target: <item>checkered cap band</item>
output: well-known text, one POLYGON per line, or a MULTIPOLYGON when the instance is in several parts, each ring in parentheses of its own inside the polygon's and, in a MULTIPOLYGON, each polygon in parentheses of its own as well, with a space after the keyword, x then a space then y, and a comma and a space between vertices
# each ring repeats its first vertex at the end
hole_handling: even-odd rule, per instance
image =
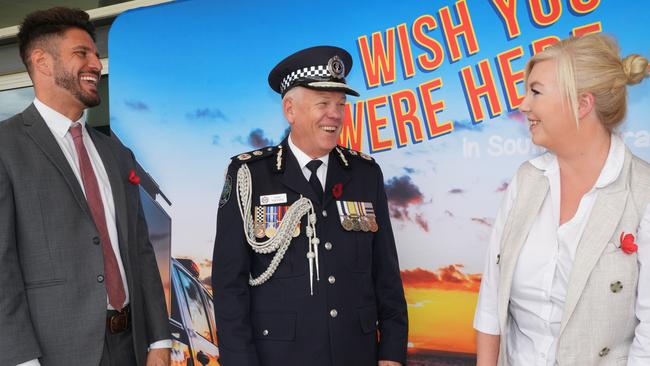
MULTIPOLYGON (((299 79, 313 79, 317 80, 322 79, 328 79, 333 78, 326 65, 320 65, 314 66, 307 67, 294 71, 286 76, 281 83, 281 93, 283 93, 287 88, 291 86, 293 82, 299 79)), ((343 80, 342 78, 338 80, 343 80)))

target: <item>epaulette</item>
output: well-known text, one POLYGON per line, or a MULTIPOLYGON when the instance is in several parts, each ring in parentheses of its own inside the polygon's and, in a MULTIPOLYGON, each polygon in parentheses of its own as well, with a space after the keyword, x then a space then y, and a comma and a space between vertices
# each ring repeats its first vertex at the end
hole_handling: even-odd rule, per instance
MULTIPOLYGON (((374 159, 369 155, 359 151, 354 150, 338 145, 335 148, 335 150, 340 157, 340 160, 343 160, 347 156, 353 159, 364 161, 368 163, 376 163, 374 159)), ((349 163, 346 164, 349 165, 349 163)))
POLYGON ((248 163, 256 161, 272 156, 274 151, 276 147, 272 146, 267 147, 239 154, 230 158, 232 161, 240 164, 244 163, 248 163))

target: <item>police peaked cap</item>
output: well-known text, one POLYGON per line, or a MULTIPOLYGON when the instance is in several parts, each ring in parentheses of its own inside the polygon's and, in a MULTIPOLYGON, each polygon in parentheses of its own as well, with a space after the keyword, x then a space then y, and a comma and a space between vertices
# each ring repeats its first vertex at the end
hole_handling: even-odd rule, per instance
POLYGON ((353 96, 360 96, 357 92, 346 84, 345 79, 352 66, 352 57, 348 52, 341 48, 330 46, 316 46, 299 51, 289 56, 277 64, 269 74, 268 81, 272 89, 284 96, 292 87, 301 86, 315 90, 340 91, 353 96))

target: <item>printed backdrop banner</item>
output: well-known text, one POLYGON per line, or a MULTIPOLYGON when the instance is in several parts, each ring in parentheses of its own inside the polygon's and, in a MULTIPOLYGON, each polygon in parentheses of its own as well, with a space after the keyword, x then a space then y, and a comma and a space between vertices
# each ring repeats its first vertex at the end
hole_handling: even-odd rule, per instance
MULTIPOLYGON (((172 204, 164 206, 172 220, 172 257, 191 259, 200 266, 199 278, 208 289, 216 214, 225 171, 231 156, 282 141, 288 126, 281 112, 281 99, 267 84, 268 73, 279 60, 302 48, 324 44, 340 46, 352 53, 354 65, 347 80, 362 96, 348 99, 340 144, 371 154, 382 166, 409 309, 409 365, 471 364, 475 351, 472 321, 492 223, 502 196, 519 163, 543 152, 530 141, 526 117, 516 110, 523 97, 523 67, 532 54, 563 37, 603 31, 617 37, 624 55, 637 52, 649 57, 650 41, 646 34, 650 18, 643 1, 585 0, 474 0, 330 2, 326 1, 238 2, 195 0, 131 11, 117 18, 110 33, 110 108, 112 129, 132 150, 172 204)), ((646 160, 650 159, 650 134, 647 126, 650 113, 650 82, 630 88, 627 122, 620 132, 631 150, 646 160)))

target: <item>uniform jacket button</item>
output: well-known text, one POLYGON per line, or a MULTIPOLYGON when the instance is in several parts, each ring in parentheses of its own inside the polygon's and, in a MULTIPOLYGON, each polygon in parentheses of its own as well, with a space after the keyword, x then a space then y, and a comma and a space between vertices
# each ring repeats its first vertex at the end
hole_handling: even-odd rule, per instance
POLYGON ((616 293, 620 292, 623 288, 623 286, 621 282, 619 281, 615 281, 610 284, 610 288, 612 292, 616 293))
POLYGON ((326 216, 328 215, 326 210, 323 210, 322 212, 322 216, 324 217, 328 217, 326 216))
POLYGON ((330 309, 330 315, 332 318, 336 318, 338 315, 338 313, 336 309, 332 309, 331 311, 330 309))
POLYGON ((266 329, 264 329, 262 333, 263 336, 267 336, 269 335, 269 331, 266 329))
POLYGON ((104 282, 104 276, 102 275, 98 275, 97 278, 97 282, 101 283, 104 282))
POLYGON ((330 284, 334 284, 336 281, 336 280, 335 276, 330 276, 328 277, 328 281, 330 284))
POLYGON ((333 249, 331 248, 333 247, 331 242, 326 242, 324 245, 325 249, 329 251, 329 250, 333 249))
POLYGON ((101 244, 99 243, 101 242, 99 237, 95 237, 92 239, 93 243, 93 244, 97 245, 101 244))

